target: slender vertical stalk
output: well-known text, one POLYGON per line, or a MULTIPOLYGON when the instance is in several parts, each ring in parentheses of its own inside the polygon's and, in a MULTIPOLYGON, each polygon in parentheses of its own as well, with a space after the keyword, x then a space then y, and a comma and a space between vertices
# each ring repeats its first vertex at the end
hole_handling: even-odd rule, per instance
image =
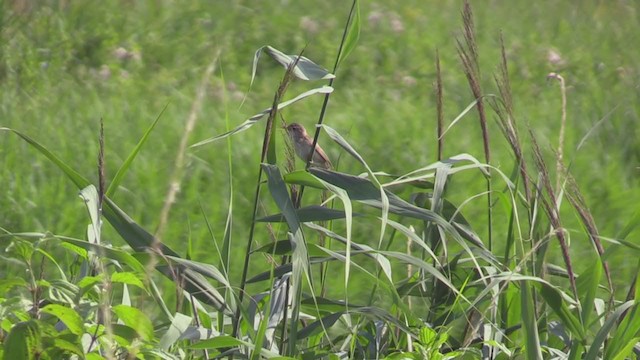
POLYGON ((535 164, 540 174, 542 187, 540 190, 540 198, 550 221, 552 229, 552 235, 555 235, 559 242, 561 251, 566 268, 573 294, 576 300, 578 299, 578 293, 576 283, 576 279, 565 235, 565 231, 562 226, 559 212, 556 206, 557 202, 557 198, 552 187, 549 177, 548 169, 543 159, 539 146, 531 129, 529 129, 532 141, 535 164), (547 197, 542 193, 546 191, 547 197))
POLYGON ((294 62, 289 65, 277 90, 274 96, 271 109, 266 123, 258 173, 256 184, 250 230, 246 246, 245 255, 241 280, 238 297, 239 297, 238 306, 233 321, 233 327, 232 336, 236 337, 239 330, 240 322, 240 310, 244 296, 249 266, 249 263, 255 229, 263 172, 261 164, 266 161, 273 130, 273 124, 276 118, 279 103, 293 77, 293 70, 297 65, 302 53, 302 51, 294 62))
MULTIPOLYGON (((485 162, 489 165, 491 161, 489 136, 487 127, 487 123, 480 81, 480 76, 477 47, 472 10, 468 0, 465 0, 462 14, 464 29, 464 44, 459 40, 457 40, 458 53, 463 65, 463 68, 473 95, 476 100, 476 108, 479 116, 482 135, 485 158, 485 162)), ((487 178, 487 201, 488 221, 487 225, 488 237, 488 250, 492 252, 492 183, 489 169, 489 175, 487 178)))
POLYGON ((547 77, 547 79, 554 79, 559 80, 562 99, 561 120, 561 125, 559 135, 559 139, 557 153, 556 176, 556 192, 559 193, 563 178, 563 172, 564 166, 563 164, 565 132, 567 112, 567 103, 566 94, 565 79, 559 74, 552 72, 547 77))
POLYGON ((437 117, 437 159, 438 161, 442 160, 444 140, 443 135, 444 128, 443 95, 443 87, 441 73, 440 61, 439 52, 436 48, 436 78, 435 91, 436 95, 437 117))

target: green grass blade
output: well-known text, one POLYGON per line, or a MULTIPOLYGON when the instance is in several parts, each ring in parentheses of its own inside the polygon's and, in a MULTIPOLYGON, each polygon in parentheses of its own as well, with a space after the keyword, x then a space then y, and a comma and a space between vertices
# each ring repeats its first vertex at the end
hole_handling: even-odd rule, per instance
MULTIPOLYGON (((634 349, 634 348, 640 341, 640 337, 635 337, 630 340, 616 355, 610 359, 615 360, 622 360, 629 359, 631 354, 634 349)), ((610 357, 604 357, 608 359, 610 357)))
POLYGON ((268 179, 268 186, 271 194, 275 202, 284 216, 290 229, 289 237, 293 244, 291 284, 292 288, 291 303, 291 314, 289 325, 288 354, 292 356, 296 355, 298 350, 297 343, 298 323, 300 311, 299 312, 302 292, 302 277, 303 273, 312 288, 308 253, 304 235, 295 211, 295 208, 289 196, 285 183, 277 166, 268 164, 263 164, 262 166, 268 179))
POLYGON ((344 46, 342 51, 339 55, 338 64, 341 64, 351 53, 356 46, 360 37, 361 23, 360 9, 358 0, 354 0, 354 7, 353 12, 352 19, 347 30, 347 34, 344 42, 344 46))
POLYGON ((554 288, 549 284, 543 283, 540 289, 540 293, 546 303, 554 312, 559 318, 561 322, 571 333, 574 336, 581 342, 585 341, 585 331, 580 321, 571 311, 567 305, 562 299, 562 297, 558 290, 554 288))
POLYGON ((322 125, 329 137, 345 149, 349 154, 360 162, 366 169, 373 183, 378 190, 381 201, 382 218, 378 248, 381 246, 387 224, 387 221, 389 213, 389 199, 386 192, 369 166, 361 155, 334 129, 326 125, 322 125))
MULTIPOLYGON (((624 319, 619 324, 616 332, 611 340, 608 344, 607 350, 605 354, 605 358, 611 358, 620 354, 628 345, 634 339, 632 339, 640 334, 640 307, 636 304, 633 308, 624 315, 624 319)), ((634 298, 636 302, 640 301, 640 280, 636 275, 634 278, 635 283, 630 284, 631 287, 635 287, 635 294, 634 298)), ((636 267, 636 274, 640 272, 640 261, 638 261, 638 265, 636 267)))
POLYGON ((144 134, 127 158, 117 171, 108 188, 105 195, 111 197, 115 192, 118 188, 124 177, 129 168, 139 152, 148 139, 152 131, 155 127, 166 110, 168 106, 168 103, 162 110, 155 120, 149 127, 144 134))
POLYGON ((633 301, 628 301, 620 305, 606 320, 594 338, 589 348, 589 350, 585 358, 586 359, 595 359, 597 358, 601 348, 609 336, 609 334, 614 327, 617 323, 619 319, 628 309, 636 304, 636 301, 632 300, 633 301))
POLYGON ((0 127, 0 131, 9 131, 14 133, 20 137, 32 146, 62 170, 67 177, 80 189, 84 188, 90 184, 90 182, 70 167, 54 154, 45 147, 35 140, 28 136, 16 130, 4 127, 0 127))
POLYGON ((526 351, 525 354, 526 359, 531 360, 539 360, 543 359, 540 344, 539 335, 537 329, 537 324, 533 299, 533 293, 530 284, 526 281, 521 281, 520 283, 522 295, 521 297, 522 321, 523 333, 526 351))
POLYGON ((591 323, 591 317, 594 307, 594 301, 596 296, 596 292, 602 276, 603 270, 602 264, 600 258, 596 257, 590 266, 577 278, 576 285, 579 294, 581 298, 580 300, 581 304, 581 313, 580 313, 582 324, 587 325, 591 323))
MULTIPOLYGON (((345 219, 346 215, 345 211, 333 209, 317 205, 313 205, 300 208, 295 211, 300 222, 325 221, 345 219)), ((283 214, 278 214, 271 215, 255 220, 259 222, 287 222, 283 214)), ((357 213, 353 216, 359 216, 357 213)))

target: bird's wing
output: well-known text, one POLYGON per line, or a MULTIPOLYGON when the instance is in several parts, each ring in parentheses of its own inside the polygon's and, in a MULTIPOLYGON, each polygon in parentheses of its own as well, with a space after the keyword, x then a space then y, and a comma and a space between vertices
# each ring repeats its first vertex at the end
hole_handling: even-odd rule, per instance
POLYGON ((325 161, 328 166, 328 168, 332 167, 332 163, 331 162, 326 154, 320 146, 316 146, 316 151, 319 156, 325 161))

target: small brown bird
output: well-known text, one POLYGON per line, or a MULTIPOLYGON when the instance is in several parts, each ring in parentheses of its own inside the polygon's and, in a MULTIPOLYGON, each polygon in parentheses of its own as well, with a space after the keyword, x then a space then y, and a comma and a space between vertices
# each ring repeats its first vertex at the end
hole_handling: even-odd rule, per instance
MULTIPOLYGON (((313 140, 307 133, 306 129, 301 125, 297 123, 292 123, 285 127, 293 144, 297 156, 306 162, 307 160, 313 144, 313 140)), ((318 143, 316 146, 311 162, 313 166, 321 167, 326 169, 330 169, 332 165, 328 157, 318 143)))

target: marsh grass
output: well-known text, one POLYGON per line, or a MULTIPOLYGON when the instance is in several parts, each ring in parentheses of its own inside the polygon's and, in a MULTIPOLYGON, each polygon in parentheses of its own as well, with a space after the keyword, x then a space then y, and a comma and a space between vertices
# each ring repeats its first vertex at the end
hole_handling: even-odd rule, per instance
MULTIPOLYGON (((217 141, 227 140, 227 181, 233 184, 235 171, 253 167, 236 161, 231 152, 247 149, 233 142, 264 126, 261 148, 251 147, 259 159, 253 196, 243 188, 230 187, 221 240, 201 201, 199 214, 206 225, 208 251, 220 262, 194 260, 190 235, 184 253, 172 250, 164 239, 148 230, 116 204, 113 196, 128 172, 135 170, 140 149, 151 145, 157 123, 170 114, 160 113, 118 168, 108 188, 110 143, 101 123, 99 133, 97 188, 71 164, 62 160, 46 144, 16 129, 0 128, 3 137, 14 136, 45 157, 80 191, 90 218, 73 218, 88 225, 85 239, 41 232, 22 233, 5 229, 0 237, 7 245, 7 267, 27 268, 27 276, 3 279, 1 284, 7 295, 0 301, 2 353, 6 358, 130 358, 138 356, 169 359, 210 357, 265 358, 387 358, 391 359, 502 358, 624 358, 632 355, 640 336, 637 276, 619 276, 608 260, 616 251, 637 252, 639 247, 627 238, 640 223, 639 217, 632 217, 616 239, 603 238, 575 176, 577 168, 563 165, 562 149, 556 154, 540 145, 534 124, 521 122, 509 76, 508 51, 501 33, 494 95, 480 77, 479 47, 472 8, 466 1, 462 9, 463 41, 457 40, 458 54, 473 100, 445 129, 445 113, 452 113, 444 96, 446 82, 438 49, 435 59, 435 163, 412 161, 410 171, 393 172, 366 157, 366 143, 342 131, 346 126, 324 120, 338 67, 347 67, 346 56, 354 60, 362 24, 359 3, 354 1, 348 14, 332 74, 301 54, 287 55, 273 47, 263 47, 254 56, 254 77, 260 51, 286 67, 267 109, 248 116, 235 129, 228 120, 225 132, 193 144, 191 152, 213 149, 217 141), (309 105, 316 94, 322 95, 314 141, 333 142, 345 160, 359 165, 365 172, 309 167, 295 171, 295 158, 278 136, 278 114, 309 105), (455 131, 471 119, 474 107, 479 117, 484 162, 469 153, 450 153, 459 140, 455 131), (579 272, 574 265, 577 255, 568 244, 583 236, 590 241, 587 252, 581 254, 591 265, 579 272), (496 165, 490 149, 504 145, 511 151, 511 173, 496 165), (315 87, 285 101, 287 90, 294 90, 302 79, 312 83, 329 79, 329 85, 315 87), (126 247, 109 244, 102 232, 102 219, 109 223, 126 247), (243 197, 250 205, 250 214, 238 215, 233 206, 243 197), (232 255, 232 241, 244 240, 241 256, 232 255), (565 227, 571 218, 578 218, 580 229, 565 227), (240 224, 249 229, 240 236, 232 229, 240 224), (554 154, 556 175, 546 164, 554 154), (465 175, 476 188, 456 181, 465 175), (630 288, 624 299, 615 287, 630 288), (490 135, 492 127, 504 136, 490 135), (526 130, 528 145, 519 134, 526 130), (243 267, 231 264, 240 257, 243 267)), ((198 86, 178 149, 170 184, 182 178, 187 139, 214 67, 210 65, 198 86)), ((167 215, 160 215, 160 225, 179 221, 167 215)), ((561 100, 564 115, 567 98, 561 100)))

